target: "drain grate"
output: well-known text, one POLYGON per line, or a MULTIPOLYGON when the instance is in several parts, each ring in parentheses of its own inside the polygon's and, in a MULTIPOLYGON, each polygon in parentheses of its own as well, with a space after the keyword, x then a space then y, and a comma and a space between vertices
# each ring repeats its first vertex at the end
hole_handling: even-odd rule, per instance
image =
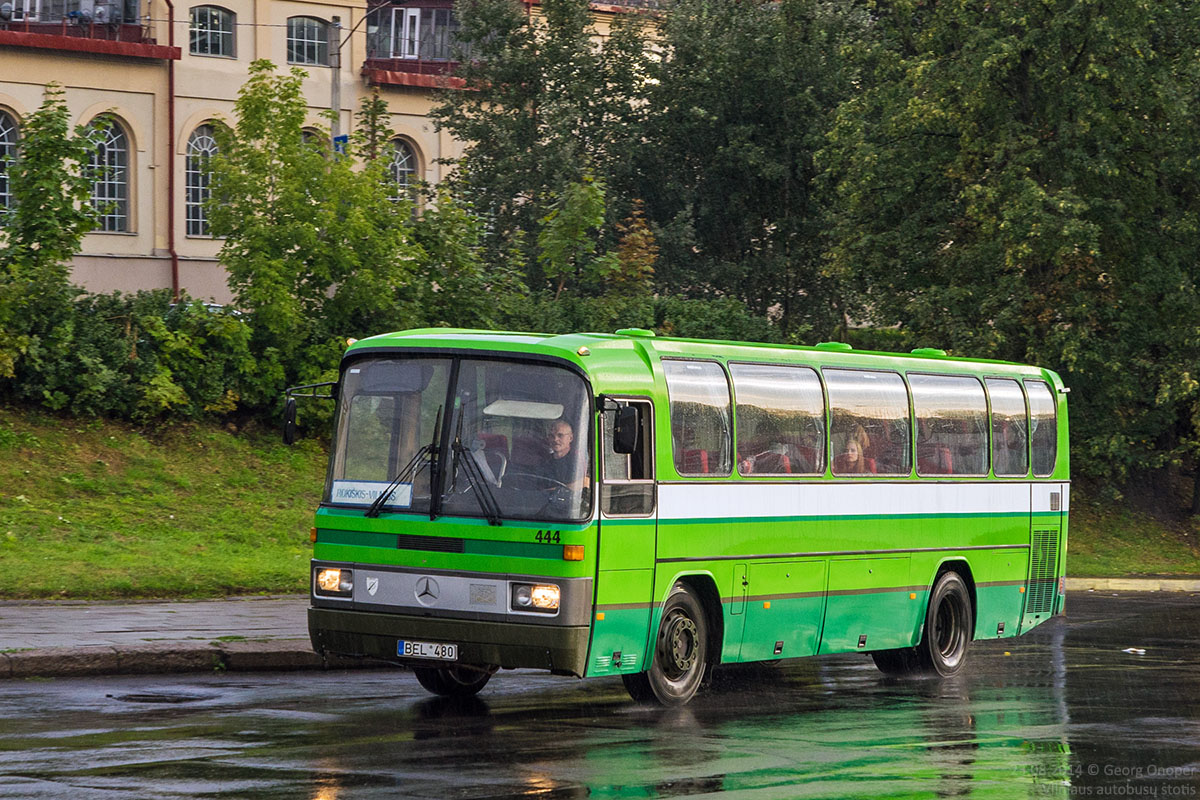
POLYGON ((133 693, 118 695, 105 695, 120 702, 140 703, 171 704, 177 704, 201 701, 209 698, 203 695, 152 693, 133 693))

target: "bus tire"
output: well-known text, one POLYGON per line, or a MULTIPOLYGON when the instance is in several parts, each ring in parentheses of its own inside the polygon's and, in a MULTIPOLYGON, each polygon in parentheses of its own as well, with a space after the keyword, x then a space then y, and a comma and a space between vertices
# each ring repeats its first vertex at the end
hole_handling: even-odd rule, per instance
POLYGON ((876 651, 871 653, 872 659, 879 670, 886 675, 903 676, 910 675, 920 672, 922 667, 915 648, 909 647, 889 650, 876 651))
POLYGON ((959 573, 951 570, 941 574, 935 584, 928 603, 923 636, 916 649, 916 655, 923 670, 935 676, 950 677, 959 673, 966 662, 972 635, 973 610, 969 589, 959 573))
POLYGON ((476 695, 490 680, 492 672, 486 668, 476 668, 461 666, 439 667, 419 667, 413 666, 412 670, 421 686, 433 694, 450 697, 464 697, 476 695))
POLYGON ((642 673, 623 675, 623 681, 632 698, 639 702, 656 702, 665 706, 677 706, 685 704, 696 694, 705 676, 708 656, 708 625, 701 603, 694 593, 683 583, 676 583, 664 604, 649 669, 642 673))

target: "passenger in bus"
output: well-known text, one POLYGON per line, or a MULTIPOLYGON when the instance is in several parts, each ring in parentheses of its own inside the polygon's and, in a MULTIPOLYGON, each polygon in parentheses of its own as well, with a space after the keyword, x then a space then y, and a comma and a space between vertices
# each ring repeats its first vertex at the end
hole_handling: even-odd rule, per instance
POLYGON ((534 468, 537 474, 559 484, 573 488, 582 487, 586 482, 586 475, 581 475, 580 462, 574 446, 574 429, 565 419, 560 418, 551 423, 547 433, 548 454, 545 460, 534 468))
POLYGON ((845 450, 834 459, 834 473, 839 474, 868 474, 875 473, 876 467, 873 459, 865 457, 863 448, 858 438, 851 437, 846 440, 845 450))

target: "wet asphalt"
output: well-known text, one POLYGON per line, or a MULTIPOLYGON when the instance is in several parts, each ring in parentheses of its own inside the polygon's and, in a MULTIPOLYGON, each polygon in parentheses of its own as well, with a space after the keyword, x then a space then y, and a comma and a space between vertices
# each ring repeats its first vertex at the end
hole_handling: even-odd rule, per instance
POLYGON ((0 798, 159 798, 236 797, 340 800, 351 798, 655 798, 716 796, 757 798, 956 797, 1199 797, 1200 789, 1200 595, 1077 593, 1069 596, 1067 615, 1021 638, 975 644, 966 673, 950 681, 885 679, 865 656, 849 655, 718 670, 706 692, 685 708, 668 710, 633 705, 616 679, 580 681, 523 671, 500 673, 476 699, 449 702, 426 695, 410 673, 398 669, 311 673, 259 673, 5 681, 0 687, 0 798))

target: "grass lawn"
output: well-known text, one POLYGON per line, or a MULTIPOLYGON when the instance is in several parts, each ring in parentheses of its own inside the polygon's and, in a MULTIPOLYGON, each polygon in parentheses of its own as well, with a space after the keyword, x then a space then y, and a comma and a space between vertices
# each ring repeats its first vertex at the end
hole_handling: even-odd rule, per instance
POLYGON ((324 480, 326 453, 313 441, 304 441, 291 448, 283 446, 276 431, 235 435, 213 425, 178 425, 152 433, 104 421, 71 419, 24 409, 0 408, 0 598, 200 597, 250 593, 303 592, 307 590, 310 526, 324 480))
POLYGON ((1069 521, 1067 571, 1070 576, 1105 577, 1151 575, 1200 575, 1200 520, 1187 520, 1165 522, 1149 514, 1122 508, 1101 507, 1085 502, 1076 502, 1073 495, 1069 521))
MULTIPOLYGON (((234 434, 214 425, 176 425, 153 433, 106 421, 69 419, 32 410, 0 407, 0 599, 67 598, 210 597, 234 594, 306 592, 312 518, 323 484, 327 453, 313 440, 283 447, 275 430, 234 434)), ((1144 574, 1200 574, 1197 523, 1181 521, 1165 523, 1147 514, 1096 505, 1076 496, 1070 518, 1068 574, 1078 576, 1120 576, 1144 574)))

